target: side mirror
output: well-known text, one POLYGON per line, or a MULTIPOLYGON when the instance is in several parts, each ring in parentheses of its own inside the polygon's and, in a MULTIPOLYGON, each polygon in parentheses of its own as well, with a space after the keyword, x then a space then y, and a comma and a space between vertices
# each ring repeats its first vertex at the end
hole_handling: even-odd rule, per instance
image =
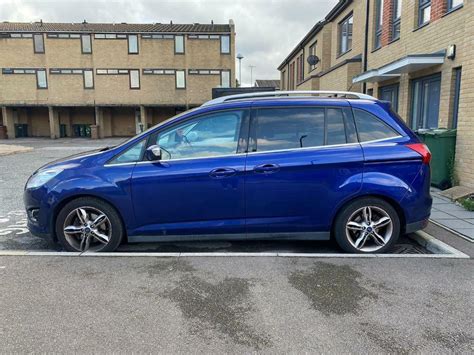
POLYGON ((145 153, 146 157, 149 161, 156 161, 161 160, 162 156, 161 152, 161 148, 157 145, 153 145, 147 148, 145 153))

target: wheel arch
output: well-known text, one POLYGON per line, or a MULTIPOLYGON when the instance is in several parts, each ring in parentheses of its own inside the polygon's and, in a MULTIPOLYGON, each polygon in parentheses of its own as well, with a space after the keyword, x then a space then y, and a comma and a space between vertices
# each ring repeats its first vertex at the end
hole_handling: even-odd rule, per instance
POLYGON ((56 233, 56 228, 55 228, 58 215, 64 206, 70 202, 80 198, 92 198, 106 203, 113 208, 118 215, 122 224, 124 235, 123 240, 127 240, 127 232, 126 227, 123 216, 119 210, 115 206, 112 202, 102 197, 97 196, 92 194, 79 194, 73 195, 67 197, 62 200, 54 207, 50 222, 50 226, 52 233, 54 241, 58 240, 56 233))
POLYGON ((345 201, 338 208, 331 221, 331 238, 333 237, 334 231, 335 222, 338 216, 344 208, 349 204, 357 200, 365 198, 377 198, 382 200, 386 202, 392 206, 395 210, 400 220, 400 233, 403 234, 405 230, 406 224, 406 217, 404 212, 399 203, 394 199, 382 194, 370 193, 372 194, 358 195, 353 197, 345 201))

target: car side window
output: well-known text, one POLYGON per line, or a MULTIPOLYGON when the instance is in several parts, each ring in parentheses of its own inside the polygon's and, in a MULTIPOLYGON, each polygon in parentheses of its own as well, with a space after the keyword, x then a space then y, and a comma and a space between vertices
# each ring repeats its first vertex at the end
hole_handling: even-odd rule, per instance
POLYGON ((341 109, 333 108, 328 108, 326 112, 326 144, 329 145, 344 144, 347 142, 344 122, 344 118, 343 113, 341 109))
POLYGON ((353 109, 358 136, 360 142, 363 142, 381 139, 385 139, 395 137, 399 135, 396 131, 389 126, 374 115, 366 111, 358 109, 353 109))
POLYGON ((108 164, 112 164, 131 163, 141 160, 142 155, 145 147, 146 139, 142 139, 142 140, 135 144, 134 145, 123 152, 110 161, 108 164))
POLYGON ((159 132, 152 144, 158 144, 163 151, 163 160, 207 157, 229 155, 236 154, 238 146, 241 123, 244 117, 246 111, 242 110, 234 110, 232 111, 223 111, 202 116, 192 119, 159 132))
POLYGON ((256 151, 267 151, 315 147, 327 145, 342 144, 347 143, 344 122, 344 117, 341 109, 336 108, 296 107, 291 108, 278 108, 258 109, 257 119, 255 123, 256 151))

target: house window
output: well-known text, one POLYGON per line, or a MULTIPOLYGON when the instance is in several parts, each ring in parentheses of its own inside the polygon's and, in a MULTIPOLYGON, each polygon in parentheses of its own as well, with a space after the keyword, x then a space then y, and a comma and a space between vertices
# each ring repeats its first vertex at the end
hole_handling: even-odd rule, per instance
POLYGON ((175 53, 178 54, 182 54, 185 52, 184 43, 184 36, 182 35, 176 35, 174 39, 175 39, 175 53))
MULTIPOLYGON (((316 56, 316 44, 317 44, 316 42, 310 46, 309 49, 309 55, 312 56, 316 56)), ((310 72, 316 68, 316 64, 310 64, 309 67, 309 71, 307 72, 310 72)))
POLYGON ((463 0, 447 0, 447 7, 448 11, 449 11, 462 6, 463 4, 463 0))
POLYGON ((133 69, 129 70, 130 85, 130 89, 140 89, 140 79, 139 70, 137 69, 133 69))
POLYGON ((392 14, 392 24, 391 39, 392 41, 398 39, 400 36, 401 16, 401 10, 402 0, 391 0, 393 1, 392 14))
POLYGON ((297 82, 298 84, 302 82, 304 79, 304 55, 302 54, 298 57, 297 62, 297 82))
POLYGON ((420 26, 429 22, 430 21, 431 11, 431 0, 417 0, 419 1, 418 6, 419 4, 418 13, 418 25, 420 26))
POLYGON ((230 87, 230 71, 226 70, 228 71, 222 71, 221 74, 221 87, 227 88, 230 87))
POLYGON ((440 73, 435 75, 421 78, 412 81, 412 100, 411 125, 413 130, 423 129, 438 128, 440 97, 441 77, 440 73))
POLYGON ((42 34, 34 34, 33 38, 34 44, 34 53, 45 53, 44 44, 44 39, 42 34))
POLYGON ((183 70, 176 70, 175 74, 176 82, 176 88, 179 89, 184 89, 186 88, 185 71, 183 70))
POLYGON ((81 45, 82 53, 84 54, 88 54, 92 53, 91 36, 90 34, 84 34, 82 35, 81 36, 81 45))
POLYGON ((376 3, 376 13, 375 26, 374 47, 376 49, 381 47, 382 28, 383 22, 383 1, 385 0, 377 0, 376 3))
POLYGON ((138 36, 136 35, 128 35, 128 53, 131 54, 137 54, 139 53, 138 42, 138 36))
POLYGON ((47 79, 46 70, 42 69, 43 70, 38 70, 36 71, 37 87, 39 89, 47 89, 48 85, 47 84, 47 79))
POLYGON ((290 64, 290 76, 288 81, 289 87, 288 89, 293 90, 294 90, 295 86, 295 62, 294 62, 290 64))
POLYGON ((349 16, 345 18, 342 22, 339 23, 339 55, 341 55, 349 51, 352 47, 352 43, 353 21, 353 16, 351 13, 349 16))
POLYGON ((461 77, 462 69, 460 68, 455 68, 454 71, 454 94, 453 103, 452 124, 452 128, 457 128, 458 118, 459 101, 460 97, 461 81, 461 77))
POLYGON ((92 89, 94 88, 93 71, 91 70, 85 70, 83 71, 84 87, 86 89, 92 89))
POLYGON ((220 43, 221 53, 224 54, 230 54, 230 36, 228 35, 223 35, 222 34, 220 43))
POLYGON ((286 70, 285 70, 283 71, 282 72, 281 82, 282 84, 282 90, 286 90, 287 89, 286 84, 286 70))

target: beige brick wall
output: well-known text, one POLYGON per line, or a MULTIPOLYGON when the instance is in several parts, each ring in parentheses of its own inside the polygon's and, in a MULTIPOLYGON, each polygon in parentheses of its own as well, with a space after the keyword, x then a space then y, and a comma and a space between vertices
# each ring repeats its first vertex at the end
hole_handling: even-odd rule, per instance
POLYGON ((365 15, 366 11, 365 4, 365 0, 355 0, 330 23, 331 29, 331 35, 333 48, 331 51, 331 67, 343 61, 354 57, 363 53, 364 47, 365 21, 365 15), (339 52, 339 23, 352 12, 353 16, 353 26, 352 45, 352 49, 341 55, 339 52))
POLYGON ((44 107, 38 108, 30 109, 30 117, 31 123, 29 126, 29 134, 34 137, 50 137, 49 124, 49 118, 48 109, 44 107))
POLYGON ((474 94, 474 3, 471 1, 466 1, 464 11, 468 12, 464 25, 466 29, 464 36, 465 41, 464 54, 464 60, 462 64, 462 71, 461 90, 458 120, 458 131, 456 151, 456 172, 462 185, 468 186, 474 190, 474 94))
MULTIPOLYGON (((361 84, 352 85, 352 78, 361 73, 361 66, 360 62, 355 63, 351 62, 344 65, 334 70, 330 69, 347 60, 362 54, 363 50, 363 45, 365 9, 365 1, 357 0, 351 4, 334 19, 328 23, 312 38, 304 45, 304 58, 305 62, 304 75, 305 80, 301 83, 296 83, 296 90, 342 90, 361 91, 361 84), (339 42, 339 30, 338 26, 341 21, 351 13, 353 14, 354 22, 353 30, 352 49, 342 55, 338 54, 339 42), (306 60, 309 54, 309 47, 315 42, 317 42, 316 54, 321 59, 315 69, 309 72, 309 65, 306 60)), ((288 88, 288 75, 291 63, 296 62, 296 58, 303 52, 303 50, 299 50, 281 70, 281 80, 283 80, 283 71, 285 71, 285 80, 288 88)), ((296 64, 295 66, 295 78, 296 76, 296 64)))
POLYGON ((352 77, 360 73, 361 69, 361 62, 351 62, 341 66, 334 70, 324 75, 320 79, 320 89, 325 90, 360 91, 361 87, 360 84, 352 84, 352 77))
POLYGON ((135 135, 136 131, 135 116, 135 108, 112 108, 112 136, 128 136, 135 135))
POLYGON ((139 55, 128 55, 127 39, 95 39, 92 34, 92 54, 81 54, 81 39, 66 39, 48 38, 44 33, 45 54, 34 54, 32 38, 17 39, 0 38, 0 68, 47 68, 48 90, 40 90, 36 89, 36 77, 32 74, 20 74, 4 75, 0 73, 0 105, 37 104, 60 105, 127 104, 158 104, 197 105, 211 99, 212 88, 220 85, 220 77, 201 75, 191 76, 186 73, 187 85, 186 90, 175 90, 175 75, 140 75, 141 86, 140 90, 130 90, 128 75, 97 75, 94 69, 95 88, 91 90, 84 90, 82 75, 49 74, 49 68, 86 68, 103 69, 107 68, 138 69, 150 68, 173 69, 214 69, 231 70, 231 86, 235 86, 235 34, 231 33, 231 54, 220 54, 220 39, 204 40, 190 39, 185 34, 185 55, 174 54, 174 39, 144 39, 139 36, 139 55))

